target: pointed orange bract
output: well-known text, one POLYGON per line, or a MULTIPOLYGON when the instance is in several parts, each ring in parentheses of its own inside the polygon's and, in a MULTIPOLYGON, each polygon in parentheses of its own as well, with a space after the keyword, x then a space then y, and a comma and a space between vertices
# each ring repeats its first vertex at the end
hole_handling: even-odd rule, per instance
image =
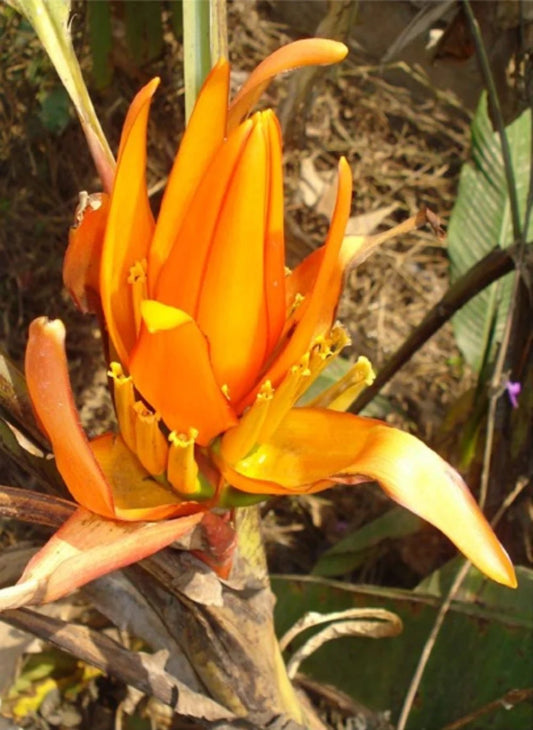
POLYGON ((209 341, 213 369, 218 383, 227 385, 230 399, 236 403, 253 386, 265 357, 268 337, 268 324, 264 291, 265 265, 264 243, 267 214, 267 170, 270 165, 267 156, 266 132, 272 123, 272 112, 255 114, 252 120, 252 129, 226 193, 202 279, 202 286, 196 317, 199 326, 209 341))
POLYGON ((293 42, 278 49, 257 66, 231 103, 228 118, 228 130, 232 129, 239 124, 254 106, 274 76, 282 72, 295 69, 303 66, 329 64, 336 63, 344 59, 348 52, 347 47, 342 43, 328 39, 320 38, 310 38, 293 42))
POLYGON ((197 188, 225 137, 229 87, 229 64, 224 60, 220 60, 207 77, 192 114, 180 145, 178 153, 168 180, 150 250, 148 271, 149 275, 149 295, 153 296, 160 271, 174 245, 192 198, 197 188))
MULTIPOLYGON (((339 171, 337 199, 327 240, 321 256, 314 255, 313 264, 320 264, 312 272, 317 273, 312 288, 291 319, 290 336, 263 377, 277 384, 290 367, 307 351, 316 336, 326 333, 332 325, 340 293, 343 273, 338 259, 351 206, 352 181, 350 168, 344 157, 339 162, 339 171)), ((250 395, 245 402, 250 403, 250 395)))
POLYGON ((63 324, 58 320, 50 321, 43 317, 33 321, 30 328, 25 360, 25 370, 29 393, 39 422, 50 441, 54 451, 57 467, 75 500, 89 510, 103 516, 110 517, 114 516, 114 506, 110 488, 92 453, 86 436, 81 426, 71 391, 64 346, 65 332, 63 324))
POLYGON ((276 344, 283 329, 286 315, 284 225, 283 177, 282 160, 282 148, 281 131, 276 117, 272 114, 265 129, 265 133, 267 137, 267 159, 269 163, 268 167, 266 211, 267 217, 265 228, 264 255, 264 292, 267 320, 266 352, 270 353, 276 344))
POLYGON ((128 282, 131 266, 147 259, 154 223, 148 199, 145 177, 146 161, 146 135, 150 102, 160 80, 156 78, 144 87, 137 95, 130 109, 121 139, 118 162, 102 256, 100 289, 103 309, 109 333, 119 358, 124 365, 128 365, 130 353, 136 341, 137 333, 131 286, 128 282))
POLYGON ((238 128, 220 148, 198 187, 192 199, 180 230, 176 235, 171 251, 157 281, 154 298, 163 303, 183 310, 195 317, 197 312, 200 294, 203 286, 203 276, 207 266, 220 215, 225 202, 227 191, 252 130, 253 123, 249 121, 238 128))

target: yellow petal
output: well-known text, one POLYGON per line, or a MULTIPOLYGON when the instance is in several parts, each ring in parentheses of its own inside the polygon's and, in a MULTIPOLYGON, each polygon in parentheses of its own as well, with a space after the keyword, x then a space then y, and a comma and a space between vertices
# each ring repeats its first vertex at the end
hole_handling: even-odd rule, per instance
POLYGON ((200 92, 180 145, 165 191, 150 251, 148 271, 149 277, 149 295, 153 296, 155 284, 162 266, 174 244, 192 198, 216 151, 225 138, 229 80, 229 66, 226 60, 220 60, 209 73, 200 92))
POLYGON ((322 409, 298 408, 290 412, 268 442, 260 446, 253 454, 235 466, 235 471, 248 478, 262 481, 261 488, 254 485, 247 489, 244 481, 234 485, 244 491, 261 492, 265 481, 285 487, 286 493, 296 493, 303 487, 305 492, 328 479, 338 482, 360 482, 364 477, 377 481, 390 497, 435 526, 448 536, 473 564, 492 579, 512 587, 516 586, 515 574, 509 558, 458 473, 434 452, 413 436, 390 427, 379 421, 322 409))
POLYGON ((171 487, 160 483, 143 467, 135 455, 128 448, 120 436, 108 433, 91 441, 90 446, 94 455, 112 488, 115 505, 116 518, 129 522, 146 520, 155 521, 186 514, 191 514, 206 508, 193 501, 184 502, 171 487))
POLYGON ((50 321, 43 317, 33 321, 30 328, 25 360, 25 370, 29 392, 37 417, 53 448, 57 466, 71 494, 78 503, 90 510, 106 517, 112 517, 114 513, 113 500, 108 482, 94 458, 87 438, 81 426, 71 390, 64 345, 65 337, 65 328, 60 320, 50 321))
POLYGON ((274 52, 256 67, 231 103, 228 118, 228 131, 237 126, 253 107, 273 77, 282 72, 310 65, 319 65, 335 63, 340 61, 348 54, 348 48, 340 42, 322 38, 310 38, 293 42, 282 47, 274 52))
POLYGON ((146 136, 150 103, 160 80, 155 78, 139 92, 130 107, 121 138, 118 161, 102 255, 100 289, 103 309, 110 337, 121 362, 127 367, 137 335, 132 293, 128 281, 130 270, 135 263, 147 258, 154 227, 153 217, 150 208, 145 180, 146 158, 146 136))

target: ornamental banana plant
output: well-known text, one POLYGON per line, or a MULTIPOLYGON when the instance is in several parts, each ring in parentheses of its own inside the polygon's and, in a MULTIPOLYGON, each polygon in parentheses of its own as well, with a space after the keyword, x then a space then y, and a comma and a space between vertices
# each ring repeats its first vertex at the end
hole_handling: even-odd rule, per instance
POLYGON ((320 491, 341 483, 355 484, 375 479, 392 499, 434 524, 487 576, 510 587, 517 585, 512 564, 458 473, 417 438, 380 422, 341 411, 372 376, 370 365, 360 360, 349 377, 306 408, 297 405, 304 392, 348 342, 348 335, 335 319, 345 271, 367 255, 378 239, 344 237, 351 204, 352 176, 346 159, 339 159, 336 203, 326 243, 288 273, 284 259, 282 146, 279 125, 273 110, 249 113, 270 79, 279 71, 301 65, 339 62, 348 51, 343 44, 319 38, 288 44, 261 63, 228 106, 230 64, 222 58, 213 68, 199 95, 170 174, 157 222, 151 212, 145 179, 147 127, 150 103, 160 81, 153 79, 134 98, 124 123, 112 193, 89 196, 78 212, 65 260, 64 281, 80 308, 100 313, 108 338, 109 371, 119 430, 89 441, 81 429, 69 384, 62 323, 41 318, 31 324, 25 363, 28 388, 39 423, 52 444, 58 468, 79 509, 32 561, 18 585, 20 602, 51 600, 107 571, 148 555, 189 530, 214 508, 230 508, 266 499, 270 495, 294 495, 320 491), (96 563, 87 558, 73 578, 72 540, 99 551, 96 563))

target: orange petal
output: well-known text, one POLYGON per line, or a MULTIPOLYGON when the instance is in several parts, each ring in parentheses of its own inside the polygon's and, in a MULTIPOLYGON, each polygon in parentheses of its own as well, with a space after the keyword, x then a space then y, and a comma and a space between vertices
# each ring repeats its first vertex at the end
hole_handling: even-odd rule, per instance
POLYGON ((139 522, 132 524, 106 519, 79 508, 30 561, 17 585, 0 592, 0 607, 12 608, 30 604, 40 604, 56 600, 91 581, 103 575, 143 559, 165 547, 175 540, 188 533, 203 519, 203 512, 166 521, 153 523, 139 522))
POLYGON ((295 298, 299 295, 304 298, 308 298, 318 277, 325 251, 325 246, 321 246, 310 254, 302 261, 295 268, 288 276, 286 282, 286 308, 288 312, 294 305, 295 298))
POLYGON ((75 221, 69 232, 69 242, 63 264, 63 281, 79 309, 84 312, 93 311, 97 309, 99 298, 99 286, 101 254, 109 210, 109 196, 103 193, 95 193, 80 201, 76 214, 75 221))
POLYGON ((140 338, 131 358, 131 371, 136 387, 152 408, 160 414, 168 428, 179 433, 188 433, 191 427, 199 432, 197 440, 201 445, 207 444, 211 438, 235 424, 236 420, 228 402, 215 380, 211 366, 206 340, 194 321, 185 313, 157 302, 144 301, 142 311, 145 323, 141 328, 140 338))
POLYGON ((193 501, 184 502, 169 486, 162 485, 152 477, 126 445, 121 437, 108 433, 91 441, 90 447, 112 490, 115 506, 115 515, 118 519, 127 521, 160 520, 180 515, 196 513, 206 508, 193 501))
POLYGON ((114 515, 113 502, 109 486, 90 449, 88 440, 81 426, 71 390, 64 347, 65 331, 63 323, 59 320, 50 321, 43 317, 33 321, 30 326, 25 361, 25 370, 29 392, 37 417, 52 445, 57 466, 71 494, 77 502, 90 510, 103 516, 110 517, 114 515))
POLYGON ((180 145, 165 191, 150 251, 148 271, 149 277, 149 294, 152 296, 160 270, 173 246, 194 194, 215 154, 225 137, 229 82, 229 66, 226 60, 220 60, 209 73, 200 92, 180 145))
MULTIPOLYGON (((275 125, 273 112, 269 111, 255 115, 252 119, 253 128, 232 176, 218 220, 203 278, 196 319, 200 328, 209 342, 211 362, 218 383, 227 385, 231 402, 237 402, 254 384, 265 358, 268 335, 268 325, 265 296, 265 226, 268 214, 267 205, 268 200, 267 153, 269 149, 268 128, 275 125)), ((283 278, 283 269, 277 276, 283 278)))
POLYGON ((147 258, 154 225, 149 203, 145 179, 146 157, 146 136, 150 101, 160 81, 156 77, 137 94, 128 112, 121 139, 116 177, 112 194, 106 234, 102 254, 100 289, 104 314, 111 339, 121 362, 127 366, 137 335, 131 288, 127 281, 132 265, 147 258))
POLYGON ((195 317, 205 269, 207 265, 213 240, 217 230, 218 221, 228 188, 241 155, 252 129, 252 122, 250 121, 238 128, 219 149, 201 182, 189 206, 180 231, 177 234, 170 253, 158 278, 154 298, 164 303, 185 311, 195 317))
MULTIPOLYGON (((321 409, 297 408, 290 412, 268 442, 262 445, 249 457, 237 464, 236 470, 247 477, 274 482, 285 487, 286 492, 299 492, 299 486, 330 479, 342 482, 360 481, 363 476, 377 481, 390 497, 435 526, 448 536, 473 564, 492 579, 512 587, 517 586, 512 564, 458 473, 434 452, 413 436, 390 427, 379 421, 321 409)), ((237 487, 243 489, 245 485, 241 482, 237 487)))
POLYGON ((348 48, 342 43, 324 38, 308 38, 290 43, 275 51, 256 67, 231 103, 228 118, 228 130, 234 129, 253 107, 274 76, 282 72, 295 69, 302 66, 330 64, 341 61, 348 54, 348 48))
POLYGON ((351 205, 352 180, 350 168, 344 157, 339 162, 339 175, 336 205, 323 254, 319 256, 317 252, 312 258, 310 267, 305 273, 305 279, 309 285, 316 274, 312 288, 303 302, 296 310, 290 321, 290 337, 278 353, 264 377, 276 385, 288 370, 309 348, 313 340, 327 331, 332 324, 341 291, 343 273, 339 263, 339 253, 342 243, 351 205))
POLYGON ((281 132, 277 118, 272 114, 266 127, 268 148, 267 155, 268 186, 267 215, 264 250, 265 266, 264 294, 267 313, 267 325, 268 333, 266 349, 268 355, 276 344, 283 329, 286 314, 285 271, 284 216, 282 150, 281 132))

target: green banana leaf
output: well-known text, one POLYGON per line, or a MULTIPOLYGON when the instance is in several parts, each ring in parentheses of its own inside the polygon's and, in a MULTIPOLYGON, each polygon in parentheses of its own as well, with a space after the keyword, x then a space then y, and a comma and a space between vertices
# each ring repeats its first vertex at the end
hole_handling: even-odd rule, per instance
MULTIPOLYGON (((525 690, 518 697, 525 696, 533 684, 533 570, 518 567, 517 572, 519 586, 516 591, 490 584, 471 567, 462 595, 466 599, 454 602, 447 616, 430 658, 406 730, 432 730, 446 725, 501 698, 511 690, 525 690)), ((277 630, 280 636, 308 611, 327 613, 355 607, 385 608, 397 614, 404 624, 404 630, 398 637, 379 639, 347 637, 323 645, 303 663, 300 671, 321 682, 332 684, 372 710, 382 712, 390 711, 392 724, 396 723, 415 668, 441 604, 437 571, 431 583, 431 593, 365 586, 355 586, 312 576, 276 576, 272 581, 277 600, 275 615, 277 630)), ((466 727, 470 730, 529 730, 533 725, 533 704, 526 702, 499 703, 466 727)), ((288 651, 292 654, 308 637, 293 639, 288 651)))
MULTIPOLYGON (((457 200, 451 215, 448 231, 448 249, 451 267, 450 271, 452 283, 495 247, 506 247, 513 243, 513 235, 508 191, 504 170, 499 136, 493 129, 488 113, 486 94, 483 93, 472 124, 472 161, 464 165, 461 174, 457 200)), ((465 359, 478 372, 484 360, 486 350, 490 346, 489 359, 493 356, 495 343, 500 341, 509 305, 513 274, 509 274, 480 293, 454 316, 453 323, 457 343, 465 359), (494 337, 491 337, 491 325, 495 321, 494 337)), ((520 212, 520 220, 524 220, 531 161, 531 110, 527 110, 506 128, 511 154, 520 212)), ((530 240, 533 233, 533 219, 525 239, 530 240)))
POLYGON ((322 554, 312 570, 312 574, 326 577, 331 576, 339 576, 349 573, 358 567, 367 559, 370 552, 377 549, 384 540, 392 540, 404 537, 420 530, 424 523, 418 516, 400 507, 393 507, 381 516, 346 535, 322 554))

